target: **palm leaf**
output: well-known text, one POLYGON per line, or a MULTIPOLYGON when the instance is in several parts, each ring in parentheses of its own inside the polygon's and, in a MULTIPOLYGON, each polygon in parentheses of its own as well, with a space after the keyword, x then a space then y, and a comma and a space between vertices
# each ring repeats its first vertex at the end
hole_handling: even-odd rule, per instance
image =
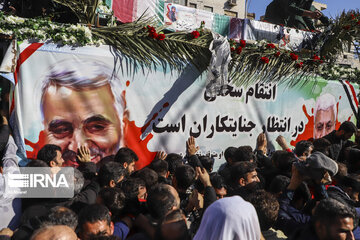
MULTIPOLYGON (((190 39, 189 34, 182 32, 178 32, 166 34, 166 38, 163 41, 150 38, 146 26, 151 25, 156 26, 157 23, 152 19, 139 19, 138 21, 124 24, 114 27, 98 28, 92 29, 92 33, 98 37, 104 39, 106 43, 115 47, 118 52, 127 57, 129 61, 131 61, 130 67, 143 67, 147 67, 152 69, 157 65, 161 65, 165 70, 168 66, 171 70, 175 69, 181 71, 188 63, 193 64, 202 73, 208 66, 211 56, 210 50, 208 48, 213 38, 210 31, 204 31, 198 39, 190 39)), ((160 27, 156 29, 158 32, 162 31, 165 27, 160 27)))
POLYGON ((81 23, 88 24, 95 24, 95 20, 96 12, 97 9, 99 4, 99 0, 75 0, 77 1, 71 0, 54 0, 54 2, 61 4, 70 8, 75 14, 79 19, 81 23))

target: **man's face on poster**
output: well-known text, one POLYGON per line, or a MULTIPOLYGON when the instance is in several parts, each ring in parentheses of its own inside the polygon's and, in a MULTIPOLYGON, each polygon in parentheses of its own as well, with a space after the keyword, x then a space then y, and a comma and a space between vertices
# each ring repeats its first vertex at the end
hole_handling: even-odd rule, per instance
POLYGON ((327 135, 328 134, 335 130, 335 117, 334 112, 332 107, 331 107, 324 110, 319 110, 316 112, 314 120, 315 120, 314 133, 314 138, 317 139, 327 135))
POLYGON ((60 146, 62 150, 64 160, 66 165, 75 165, 77 149, 82 145, 86 146, 90 149, 91 157, 91 161, 97 163, 104 157, 113 154, 118 150, 121 137, 121 128, 120 119, 116 110, 114 97, 109 84, 93 89, 75 90, 67 87, 50 85, 47 89, 43 96, 43 109, 45 133, 47 142, 45 143, 54 144, 60 146))

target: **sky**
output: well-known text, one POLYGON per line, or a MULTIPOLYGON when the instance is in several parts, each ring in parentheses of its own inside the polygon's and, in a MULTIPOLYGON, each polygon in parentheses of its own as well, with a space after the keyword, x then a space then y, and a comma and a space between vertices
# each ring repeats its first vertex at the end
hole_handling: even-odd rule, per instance
MULTIPOLYGON (((327 9, 323 11, 324 14, 329 17, 334 17, 338 15, 345 9, 346 11, 352 9, 360 9, 360 0, 317 0, 317 2, 323 3, 327 4, 327 9)), ((260 16, 265 15, 266 6, 271 2, 273 1, 271 0, 248 0, 249 3, 248 12, 251 13, 255 12, 256 16, 256 20, 260 20, 260 16)))

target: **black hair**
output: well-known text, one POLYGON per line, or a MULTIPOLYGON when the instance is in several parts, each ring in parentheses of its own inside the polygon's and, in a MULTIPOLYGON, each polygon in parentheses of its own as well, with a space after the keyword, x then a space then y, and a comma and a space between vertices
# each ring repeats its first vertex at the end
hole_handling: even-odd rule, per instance
POLYGON ((99 236, 97 235, 93 236, 93 235, 89 237, 89 240, 123 240, 119 237, 114 235, 109 236, 99 235, 99 236))
POLYGON ((56 225, 65 225, 75 230, 77 226, 78 222, 78 217, 75 212, 68 208, 63 206, 58 206, 51 208, 48 214, 46 221, 47 224, 56 225))
POLYGON ((214 161, 215 161, 214 158, 212 158, 208 156, 200 156, 198 157, 202 165, 206 170, 209 173, 211 173, 213 169, 214 161))
POLYGON ((360 192, 360 178, 358 174, 350 174, 346 176, 341 177, 337 185, 345 187, 350 187, 352 188, 354 192, 360 192))
POLYGON ((153 218, 159 220, 165 217, 172 209, 172 208, 177 206, 176 200, 170 190, 169 185, 165 184, 156 184, 148 193, 147 202, 147 206, 150 213, 153 218))
POLYGON ((342 130, 348 133, 355 133, 357 130, 356 126, 354 125, 355 124, 349 121, 346 121, 342 123, 339 128, 339 131, 342 130))
POLYGON ((326 155, 327 156, 329 156, 330 152, 329 151, 331 144, 331 143, 328 139, 322 138, 318 138, 320 139, 316 139, 313 141, 313 145, 314 147, 313 152, 320 152, 326 155))
POLYGON ((238 162, 231 166, 230 170, 231 174, 231 178, 232 184, 237 185, 238 185, 240 179, 242 178, 246 178, 246 176, 247 174, 256 170, 256 163, 247 161, 243 162, 238 162))
POLYGON ((273 162, 276 168, 283 172, 291 172, 293 162, 294 162, 297 160, 294 154, 295 153, 280 150, 279 151, 275 151, 272 156, 271 159, 273 162))
POLYGON ((130 164, 135 161, 138 161, 138 157, 134 151, 129 148, 124 147, 119 149, 114 158, 114 161, 117 162, 118 162, 123 165, 125 163, 130 164))
POLYGON ((224 157, 227 162, 229 161, 230 158, 233 162, 234 161, 235 153, 237 149, 236 147, 228 147, 224 152, 224 157))
POLYGON ((178 166, 183 165, 183 161, 181 155, 174 153, 169 153, 165 159, 165 160, 168 164, 168 169, 171 175, 175 173, 175 170, 178 166))
POLYGON ((249 146, 242 146, 238 147, 234 154, 234 158, 233 161, 236 162, 249 161, 253 160, 254 162, 256 161, 256 157, 252 150, 253 149, 249 146))
POLYGON ((224 178, 219 174, 215 172, 210 174, 210 180, 213 187, 217 189, 226 188, 226 186, 224 178))
POLYGON ((26 167, 49 167, 49 165, 45 162, 41 160, 31 160, 27 163, 26 167))
POLYGON ((308 151, 310 147, 314 147, 313 146, 312 142, 304 140, 297 142, 294 150, 294 152, 297 156, 301 156, 307 151, 308 151))
POLYGON ((360 169, 360 150, 356 148, 350 148, 349 151, 347 161, 348 166, 349 170, 349 172, 353 172, 354 173, 359 171, 360 169))
POLYGON ((112 180, 114 180, 116 184, 121 178, 125 176, 127 172, 121 164, 117 162, 108 162, 101 167, 98 173, 98 179, 101 187, 102 186, 109 186, 109 182, 112 180))
POLYGON ((157 227, 155 235, 155 239, 160 240, 191 240, 191 236, 190 236, 184 216, 181 210, 177 209, 170 212, 157 227), (165 230, 167 230, 165 229, 170 229, 173 231, 167 231, 165 235, 164 229, 165 230))
POLYGON ((275 196, 270 193, 269 193, 264 190, 257 190, 257 191, 253 193, 248 196, 248 201, 255 207, 258 217, 260 225, 261 231, 266 231, 272 227, 275 223, 277 219, 279 210, 279 203, 275 197, 275 196))
POLYGON ((48 166, 50 166, 50 162, 55 160, 57 156, 57 151, 60 151, 61 153, 61 149, 59 146, 51 144, 46 144, 40 149, 37 155, 37 159, 41 160, 48 164, 48 166))
POLYGON ((339 218, 352 218, 355 224, 356 217, 356 213, 355 209, 341 202, 331 198, 329 198, 321 201, 320 202, 317 206, 314 213, 314 218, 315 222, 319 221, 325 224, 330 224, 334 221, 339 218))
POLYGON ((81 210, 79 214, 78 223, 80 230, 81 231, 82 231, 83 225, 88 222, 93 223, 97 222, 98 221, 106 221, 106 222, 109 226, 111 222, 110 210, 106 206, 99 204, 92 204, 87 206, 86 206, 81 210))
POLYGON ((114 187, 116 188, 110 188, 106 187, 102 189, 101 189, 98 195, 102 200, 102 204, 106 206, 110 211, 112 215, 111 216, 111 217, 114 222, 119 219, 120 216, 125 206, 125 195, 121 189, 114 187))
POLYGON ((119 237, 114 235, 109 236, 99 235, 99 236, 97 235, 93 236, 93 235, 89 237, 89 240, 123 240, 119 237))
POLYGON ((184 165, 177 167, 175 171, 175 176, 177 183, 177 187, 184 190, 191 186, 195 181, 195 171, 191 166, 187 165, 184 165))
POLYGON ((154 170, 157 174, 161 176, 161 175, 165 175, 168 171, 168 162, 167 162, 164 160, 156 159, 158 160, 153 161, 149 166, 150 169, 154 170))
POLYGON ((101 159, 97 164, 98 169, 105 164, 109 162, 114 162, 115 155, 110 155, 108 156, 107 156, 101 159))
POLYGON ((142 179, 138 178, 129 178, 121 182, 121 188, 125 195, 127 201, 128 200, 136 200, 139 193, 139 187, 144 186, 144 187, 146 186, 144 181, 142 179))
POLYGON ((158 174, 153 170, 147 167, 146 167, 142 169, 133 173, 131 176, 133 177, 142 179, 145 183, 146 187, 149 189, 153 186, 158 183, 158 174))
POLYGON ((283 192, 285 191, 290 182, 290 178, 283 175, 277 175, 271 182, 269 188, 269 192, 275 194, 279 194, 277 193, 283 192))

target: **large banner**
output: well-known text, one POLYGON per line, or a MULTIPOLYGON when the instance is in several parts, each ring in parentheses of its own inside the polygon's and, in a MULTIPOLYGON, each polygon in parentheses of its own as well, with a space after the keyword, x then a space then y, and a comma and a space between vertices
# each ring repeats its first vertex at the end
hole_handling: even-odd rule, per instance
MULTIPOLYGON (((270 150, 280 149, 275 140, 281 134, 293 146, 300 140, 321 137, 337 128, 342 121, 349 120, 354 121, 358 106, 357 95, 360 88, 347 82, 317 80, 317 86, 313 82, 299 83, 301 87, 289 88, 285 85, 277 85, 270 83, 257 83, 250 86, 238 86, 230 84, 222 95, 210 98, 205 95, 206 74, 201 75, 197 70, 190 66, 181 73, 172 73, 159 67, 156 71, 143 70, 134 71, 124 57, 115 53, 109 46, 72 48, 68 47, 58 47, 52 44, 22 43, 20 47, 21 51, 18 62, 14 100, 12 106, 13 124, 17 125, 18 133, 17 139, 27 158, 35 159, 38 151, 43 145, 49 143, 59 145, 62 149, 64 158, 68 165, 76 165, 75 155, 79 146, 86 145, 91 149, 92 161, 98 162, 104 157, 114 154, 121 146, 127 146, 135 150, 139 157, 138 168, 145 166, 152 160, 156 152, 162 150, 167 152, 185 154, 185 143, 188 137, 193 136, 200 147, 200 154, 209 154, 215 158, 215 169, 224 162, 223 151, 230 146, 250 145, 255 148, 257 135, 264 131, 268 139, 268 146, 270 150)), ((25 159, 20 164, 26 164, 25 159)))

